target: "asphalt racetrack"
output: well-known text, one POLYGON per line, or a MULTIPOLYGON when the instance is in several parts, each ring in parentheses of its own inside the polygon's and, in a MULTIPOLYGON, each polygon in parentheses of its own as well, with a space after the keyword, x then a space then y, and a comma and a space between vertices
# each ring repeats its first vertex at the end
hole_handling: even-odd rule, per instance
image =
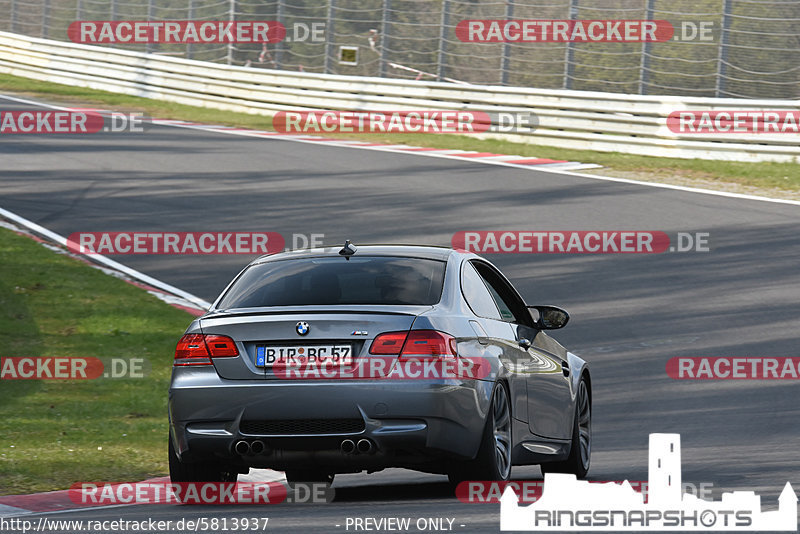
MULTIPOLYGON (((754 490, 771 509, 786 481, 800 489, 800 397, 797 380, 672 380, 664 370, 668 359, 681 356, 798 356, 798 326, 800 318, 800 209, 795 205, 749 200, 455 160, 230 135, 154 125, 143 134, 4 136, 0 144, 0 206, 62 235, 86 231, 275 231, 290 241, 293 234, 324 234, 324 243, 414 243, 450 246, 452 235, 462 230, 659 230, 668 234, 708 232, 710 251, 654 254, 487 254, 511 279, 529 304, 555 304, 565 307, 573 317, 568 327, 553 336, 591 363, 594 387, 592 480, 646 480, 648 433, 673 432, 682 434, 683 482, 713 484, 715 500, 722 491, 754 490)), ((459 503, 443 477, 392 469, 381 473, 337 476, 335 501, 329 504, 283 504, 259 508, 146 505, 62 513, 58 519, 269 517, 267 532, 348 532, 346 518, 453 518, 453 532, 499 532, 499 505, 459 503)), ((210 301, 252 256, 132 256, 112 258, 210 301)), ((513 479, 542 479, 538 466, 513 469, 513 479)), ((32 106, 2 101, 5 109, 28 109, 32 106)))

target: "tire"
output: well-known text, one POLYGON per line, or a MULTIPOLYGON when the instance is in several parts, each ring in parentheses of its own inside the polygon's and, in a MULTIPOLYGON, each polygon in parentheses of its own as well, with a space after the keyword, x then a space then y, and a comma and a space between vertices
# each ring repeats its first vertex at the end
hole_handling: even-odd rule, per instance
POLYGON ((335 474, 325 472, 320 470, 308 469, 292 469, 285 472, 288 484, 291 485, 305 483, 305 484, 318 483, 324 483, 328 485, 332 485, 335 475, 335 474))
POLYGON ((505 481, 509 480, 512 464, 511 452, 512 448, 510 400, 504 384, 497 383, 494 387, 489 411, 483 433, 479 450, 474 460, 461 464, 453 469, 448 474, 451 484, 455 485, 464 480, 478 480, 505 481))
POLYGON ((569 457, 565 461, 539 464, 543 474, 550 473, 562 473, 573 474, 580 479, 585 478, 590 468, 591 454, 591 402, 586 381, 583 377, 579 383, 576 401, 576 412, 574 420, 570 452, 569 457))
POLYGON ((178 483, 191 482, 236 482, 238 476, 238 472, 226 467, 223 463, 211 462, 185 463, 180 461, 174 449, 172 438, 170 436, 168 445, 170 481, 178 483))

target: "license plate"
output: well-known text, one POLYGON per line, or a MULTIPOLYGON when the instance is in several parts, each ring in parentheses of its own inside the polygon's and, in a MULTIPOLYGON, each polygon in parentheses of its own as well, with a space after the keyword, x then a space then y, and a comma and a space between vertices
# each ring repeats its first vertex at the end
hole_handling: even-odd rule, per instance
POLYGON ((255 364, 259 367, 272 367, 277 363, 283 365, 330 364, 352 364, 353 360, 352 349, 351 345, 296 345, 292 346, 256 346, 255 364))

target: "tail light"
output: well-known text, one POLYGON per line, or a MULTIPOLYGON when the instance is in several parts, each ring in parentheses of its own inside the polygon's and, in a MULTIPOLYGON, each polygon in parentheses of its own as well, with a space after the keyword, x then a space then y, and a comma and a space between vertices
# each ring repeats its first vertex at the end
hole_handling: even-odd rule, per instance
POLYGON ((239 353, 234 341, 230 337, 220 335, 186 334, 178 341, 175 353, 174 366, 185 366, 208 365, 212 364, 211 358, 236 357, 239 353))
POLYGON ((205 342, 209 350, 210 355, 212 358, 235 357, 239 355, 239 352, 233 339, 227 336, 217 335, 205 335, 205 342))
POLYGON ((369 352, 376 355, 397 355, 401 357, 449 356, 455 357, 457 353, 455 338, 448 334, 433 330, 413 330, 409 332, 389 332, 378 335, 371 344, 369 352))
POLYGON ((399 355, 402 349, 408 334, 408 332, 388 332, 376 336, 371 345, 369 350, 370 354, 379 355, 399 355))

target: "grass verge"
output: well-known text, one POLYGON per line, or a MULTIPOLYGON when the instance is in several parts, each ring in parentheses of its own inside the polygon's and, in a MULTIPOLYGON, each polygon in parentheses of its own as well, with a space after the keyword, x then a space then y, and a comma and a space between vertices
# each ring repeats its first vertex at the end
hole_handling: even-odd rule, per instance
MULTIPOLYGON (((469 150, 602 164, 604 169, 586 172, 646 181, 669 183, 784 198, 800 199, 800 163, 753 163, 653 157, 616 153, 566 149, 494 140, 484 140, 458 135, 392 134, 349 135, 336 133, 337 138, 367 139, 372 142, 398 143, 439 148, 469 150)), ((271 118, 262 116, 189 106, 95 90, 44 82, 0 74, 0 91, 20 93, 45 100, 62 103, 77 103, 90 106, 102 106, 121 111, 139 111, 154 117, 175 119, 259 129, 271 129, 271 118)))
POLYGON ((145 358, 145 378, 78 380, 0 380, 0 495, 63 489, 78 481, 134 481, 168 473, 166 449, 168 431, 166 411, 168 385, 175 343, 192 318, 143 291, 67 256, 54 253, 29 238, 0 227, 0 360, 13 356, 63 356, 145 358))

